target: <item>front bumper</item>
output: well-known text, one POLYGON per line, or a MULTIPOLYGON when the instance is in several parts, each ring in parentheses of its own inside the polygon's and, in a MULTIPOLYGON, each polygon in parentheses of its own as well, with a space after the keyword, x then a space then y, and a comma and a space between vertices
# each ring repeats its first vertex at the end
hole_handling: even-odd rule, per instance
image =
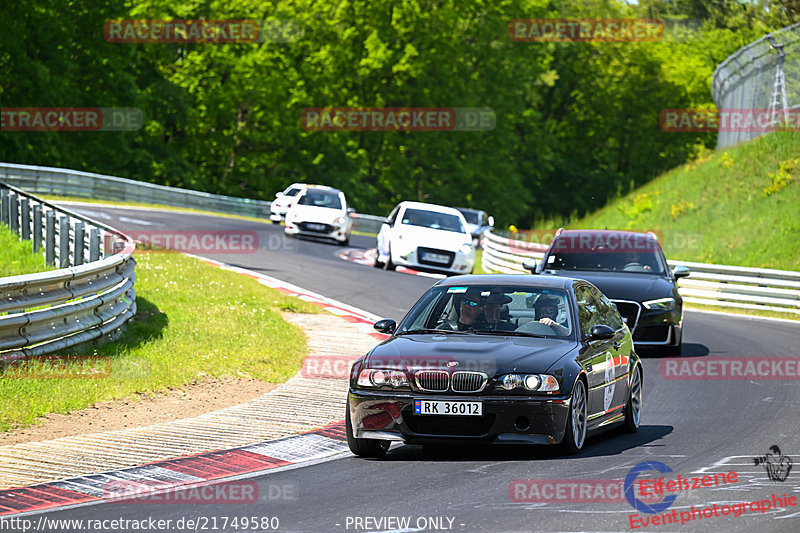
POLYGON ((446 394, 436 395, 407 392, 370 391, 350 388, 348 404, 355 438, 363 438, 402 441, 411 444, 448 441, 524 444, 557 444, 563 439, 569 412, 569 396, 536 396, 460 395, 446 394), (453 401, 482 401, 483 416, 413 415, 413 399, 429 399, 453 401))
POLYGON ((287 221, 285 227, 285 233, 289 235, 296 235, 309 236, 334 239, 338 241, 343 241, 348 238, 347 225, 324 224, 320 223, 324 227, 321 229, 312 229, 308 228, 307 223, 303 221, 296 221, 287 221))
POLYGON ((640 303, 628 300, 612 300, 619 309, 626 323, 632 331, 632 336, 635 346, 676 346, 681 343, 682 333, 682 303, 669 310, 647 309, 640 303))
POLYGON ((681 343, 682 331, 682 319, 681 312, 652 310, 643 309, 632 335, 635 346, 676 346, 681 343))
POLYGON ((416 270, 440 272, 444 272, 454 274, 468 274, 472 273, 474 266, 474 252, 467 254, 460 251, 455 252, 444 250, 430 250, 435 253, 452 254, 452 262, 441 264, 429 261, 425 261, 421 256, 419 248, 414 248, 410 250, 402 250, 398 253, 393 253, 392 260, 395 265, 411 268, 416 270))

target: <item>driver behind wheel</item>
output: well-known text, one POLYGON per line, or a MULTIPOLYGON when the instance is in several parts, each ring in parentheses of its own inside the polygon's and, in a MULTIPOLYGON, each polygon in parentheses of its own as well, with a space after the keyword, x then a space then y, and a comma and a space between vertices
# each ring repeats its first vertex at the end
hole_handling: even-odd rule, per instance
POLYGON ((558 313, 559 299, 543 295, 536 301, 534 306, 535 316, 535 320, 550 327, 557 335, 566 335, 570 332, 567 328, 557 322, 558 313))

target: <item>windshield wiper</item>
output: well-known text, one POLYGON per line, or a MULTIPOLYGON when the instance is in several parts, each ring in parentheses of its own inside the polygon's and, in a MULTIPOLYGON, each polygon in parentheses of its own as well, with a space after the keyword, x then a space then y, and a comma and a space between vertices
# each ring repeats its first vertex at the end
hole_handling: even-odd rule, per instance
POLYGON ((450 330, 437 329, 423 328, 417 329, 404 331, 396 334, 396 336, 411 334, 419 334, 423 333, 436 334, 445 334, 443 335, 452 334, 464 334, 468 331, 450 330))

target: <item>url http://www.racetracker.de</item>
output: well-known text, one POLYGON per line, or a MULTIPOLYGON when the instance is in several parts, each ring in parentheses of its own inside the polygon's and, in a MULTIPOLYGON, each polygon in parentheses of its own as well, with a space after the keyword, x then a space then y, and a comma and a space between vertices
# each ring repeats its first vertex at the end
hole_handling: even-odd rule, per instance
POLYGON ((47 533, 56 533, 64 531, 83 531, 116 533, 133 531, 275 531, 281 526, 278 516, 199 516, 190 518, 184 517, 177 519, 155 519, 151 517, 136 519, 117 518, 113 519, 55 519, 42 515, 37 518, 15 517, 0 517, 0 531, 26 533, 32 531, 47 533))
POLYGON ((713 504, 713 506, 696 508, 692 506, 688 511, 678 511, 674 509, 670 512, 652 516, 637 514, 629 515, 630 528, 635 529, 651 526, 657 526, 669 524, 677 524, 679 519, 681 526, 690 521, 715 518, 726 516, 740 517, 748 513, 765 513, 771 509, 778 509, 791 507, 797 505, 797 496, 787 497, 785 492, 782 496, 771 495, 771 499, 757 500, 747 502, 733 503, 729 505, 721 505, 713 504))

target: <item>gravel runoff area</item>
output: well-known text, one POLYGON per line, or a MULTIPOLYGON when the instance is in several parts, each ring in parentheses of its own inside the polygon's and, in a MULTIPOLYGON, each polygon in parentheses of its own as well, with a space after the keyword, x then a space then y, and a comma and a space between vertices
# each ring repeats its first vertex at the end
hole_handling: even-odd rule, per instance
POLYGON ((343 419, 347 393, 347 380, 350 364, 378 342, 377 336, 368 322, 348 315, 322 314, 309 315, 285 313, 285 319, 300 326, 308 337, 309 354, 300 372, 285 383, 253 400, 196 416, 155 424, 0 446, 0 488, 18 487, 118 469, 210 451, 237 447, 287 436, 318 428, 343 419))

